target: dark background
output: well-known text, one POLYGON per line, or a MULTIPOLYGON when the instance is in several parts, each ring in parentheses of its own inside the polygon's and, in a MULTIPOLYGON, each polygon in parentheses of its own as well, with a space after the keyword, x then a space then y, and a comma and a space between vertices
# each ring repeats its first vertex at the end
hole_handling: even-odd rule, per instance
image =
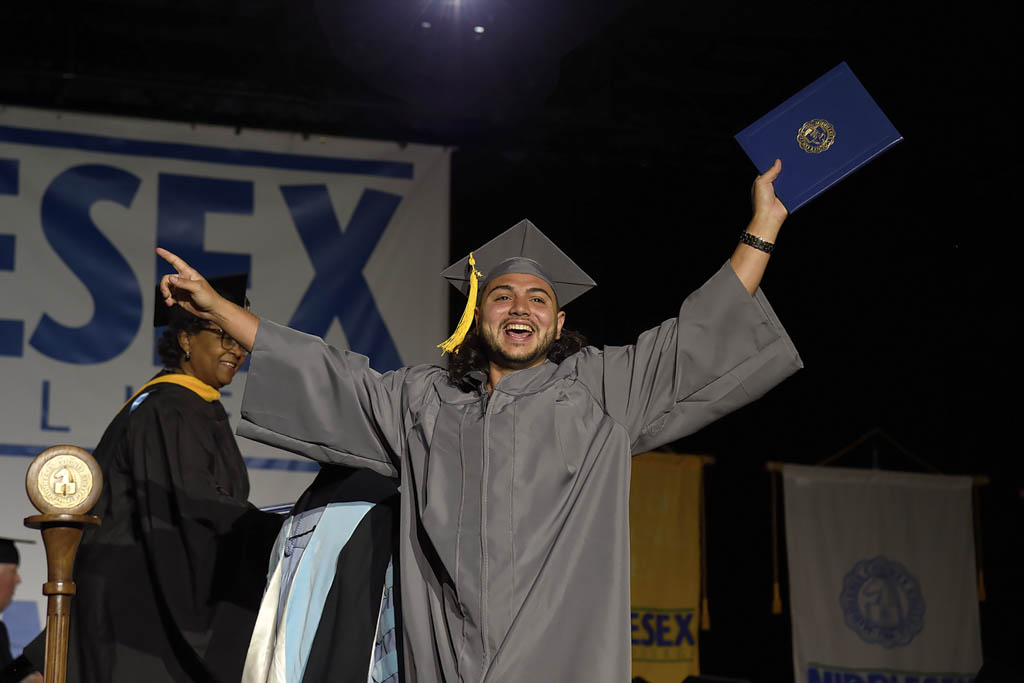
POLYGON ((731 136, 840 61, 847 61, 906 140, 787 220, 763 286, 800 351, 807 368, 757 402, 674 446, 679 450, 716 455, 708 483, 711 631, 701 636, 705 672, 779 682, 792 679, 788 616, 770 616, 770 516, 767 460, 816 463, 880 429, 839 464, 920 470, 919 459, 943 473, 985 475, 992 481, 980 492, 988 601, 981 607, 985 658, 1019 663, 1023 482, 1017 439, 1017 294, 1022 246, 1018 173, 1020 121, 1010 103, 1019 87, 1015 27, 1008 5, 975 2, 958 6, 858 2, 793 4, 643 0, 186 0, 11 0, 0 23, 0 103, 452 145, 452 260, 524 217, 531 218, 599 282, 599 288, 568 307, 568 321, 597 344, 627 344, 638 331, 674 314, 680 300, 726 260, 749 217, 749 186, 756 172, 731 136))

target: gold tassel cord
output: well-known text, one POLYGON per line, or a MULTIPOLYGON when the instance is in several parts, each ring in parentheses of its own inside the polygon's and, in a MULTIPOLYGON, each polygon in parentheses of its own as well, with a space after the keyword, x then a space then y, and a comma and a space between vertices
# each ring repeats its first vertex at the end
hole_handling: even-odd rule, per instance
POLYGON ((481 274, 475 267, 475 258, 471 251, 468 262, 471 270, 469 281, 470 285, 466 306, 455 330, 449 338, 436 347, 442 349, 442 356, 446 353, 457 353, 460 346, 472 325, 478 290, 478 282, 481 274))

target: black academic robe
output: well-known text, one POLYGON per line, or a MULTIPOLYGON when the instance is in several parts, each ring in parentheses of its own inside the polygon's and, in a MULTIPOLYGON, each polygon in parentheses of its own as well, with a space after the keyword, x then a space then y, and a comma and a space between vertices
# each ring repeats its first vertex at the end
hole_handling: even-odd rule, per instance
POLYGON ((248 503, 249 484, 245 467, 220 401, 205 399, 189 388, 166 382, 149 387, 124 406, 107 429, 94 453, 104 473, 104 490, 92 513, 102 518, 102 525, 85 533, 75 565, 77 596, 72 604, 68 683, 238 682, 263 589, 270 550, 281 523, 281 516, 263 512, 248 503))
POLYGON ((0 683, 19 683, 30 674, 37 670, 34 666, 23 657, 14 658, 10 648, 9 634, 4 623, 0 620, 0 683))
POLYGON ((14 660, 10 650, 10 643, 9 638, 5 624, 0 620, 0 671, 2 671, 14 660))

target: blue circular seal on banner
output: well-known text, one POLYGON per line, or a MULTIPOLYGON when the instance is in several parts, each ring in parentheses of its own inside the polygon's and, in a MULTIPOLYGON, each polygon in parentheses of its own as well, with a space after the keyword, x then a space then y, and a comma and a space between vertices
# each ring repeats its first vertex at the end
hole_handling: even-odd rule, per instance
POLYGON ((842 590, 839 599, 846 625, 868 643, 881 645, 886 648, 907 646, 923 628, 925 604, 918 580, 901 564, 881 556, 857 562, 844 578, 842 590))

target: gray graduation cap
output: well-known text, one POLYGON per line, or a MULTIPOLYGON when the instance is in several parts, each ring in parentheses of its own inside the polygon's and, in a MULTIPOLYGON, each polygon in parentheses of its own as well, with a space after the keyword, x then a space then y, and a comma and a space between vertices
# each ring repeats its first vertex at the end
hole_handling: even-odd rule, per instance
MULTIPOLYGON (((493 278, 510 273, 525 273, 535 275, 549 283, 553 288, 559 307, 563 307, 596 285, 595 281, 591 278, 530 221, 524 219, 473 252, 481 280, 481 289, 493 278)), ((445 270, 440 274, 465 295, 469 295, 471 270, 468 255, 445 270)))
POLYGON ((20 557, 17 549, 15 543, 35 544, 35 541, 23 539, 0 538, 0 564, 8 563, 17 565, 20 564, 20 557))
POLYGON ((524 273, 534 275, 542 279, 552 287, 559 307, 563 307, 596 285, 594 281, 530 221, 524 219, 443 271, 441 275, 470 299, 455 333, 439 346, 444 351, 456 351, 471 324, 477 288, 483 289, 493 278, 510 273, 524 273), (471 277, 475 267, 478 283, 471 277))
MULTIPOLYGON (((239 273, 215 277, 207 278, 207 282, 223 297, 244 308, 249 309, 249 302, 246 296, 248 273, 239 273)), ((168 307, 163 303, 164 299, 157 284, 155 300, 153 322, 154 327, 169 325, 171 312, 180 308, 176 306, 168 307)))

